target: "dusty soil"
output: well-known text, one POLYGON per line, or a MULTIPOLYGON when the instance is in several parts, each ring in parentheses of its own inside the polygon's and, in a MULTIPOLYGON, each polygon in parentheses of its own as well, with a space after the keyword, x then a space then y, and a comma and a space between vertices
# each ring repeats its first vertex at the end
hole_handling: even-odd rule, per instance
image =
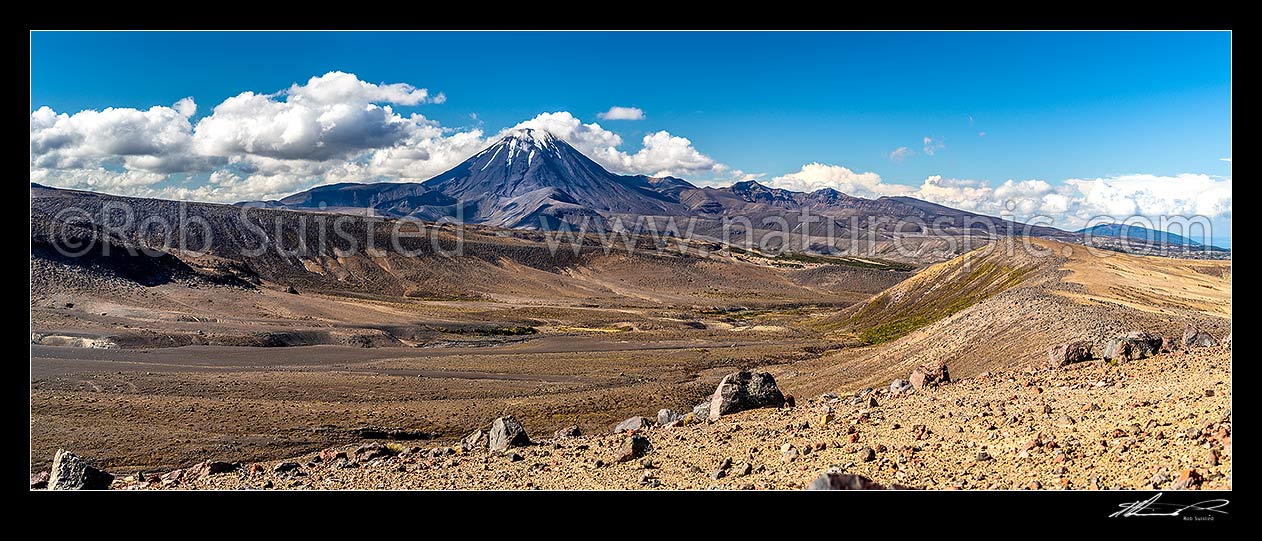
MULTIPOLYGON (((361 440, 357 427, 413 430, 437 441, 454 441, 470 427, 510 409, 530 423, 609 423, 660 402, 680 409, 699 401, 723 370, 815 358, 832 344, 798 323, 818 310, 848 305, 877 283, 868 281, 831 293, 800 289, 800 299, 745 297, 714 298, 697 291, 685 305, 650 302, 652 290, 630 285, 621 287, 649 292, 639 296, 550 297, 543 293, 490 295, 487 299, 419 299, 377 294, 311 291, 289 294, 276 285, 246 288, 188 280, 146 287, 75 267, 33 258, 31 374, 31 471, 46 468, 56 448, 78 449, 112 471, 128 472, 185 466, 203 460, 263 460, 361 440)), ((607 271, 602 281, 631 276, 607 271)), ((837 268, 829 276, 844 277, 851 271, 837 268)))
POLYGON ((116 489, 186 488, 373 489, 801 489, 822 472, 831 470, 862 475, 882 484, 931 489, 1068 489, 1231 488, 1231 385, 1230 352, 1220 348, 1205 348, 1112 366, 1102 361, 1084 362, 1064 370, 985 374, 903 396, 889 396, 888 391, 800 401, 796 408, 749 410, 697 425, 643 430, 653 448, 641 458, 618 464, 616 458, 626 436, 604 434, 609 424, 579 423, 591 436, 555 440, 548 435, 564 423, 525 425, 535 443, 503 454, 478 450, 433 457, 433 444, 398 444, 399 455, 355 462, 355 446, 347 446, 350 461, 320 462, 309 454, 290 459, 302 466, 288 473, 271 473, 277 462, 264 462, 253 475, 248 468, 184 483, 116 481, 116 489), (1198 481, 1183 486, 1178 479, 1189 469, 1198 481))

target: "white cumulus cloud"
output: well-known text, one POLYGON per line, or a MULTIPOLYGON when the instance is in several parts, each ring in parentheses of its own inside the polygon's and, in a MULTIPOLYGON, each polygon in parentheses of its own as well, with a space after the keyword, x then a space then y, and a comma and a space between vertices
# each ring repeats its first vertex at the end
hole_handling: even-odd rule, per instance
POLYGON ((1038 217, 1051 218, 1053 226, 1071 230, 1081 228, 1094 218, 1105 216, 1121 221, 1134 216, 1153 218, 1164 216, 1203 216, 1213 219, 1231 219, 1231 179, 1200 174, 1165 176, 1145 174, 1123 175, 1090 179, 1069 179, 1057 184, 1038 179, 1007 180, 997 185, 985 180, 945 178, 938 175, 928 177, 918 185, 885 182, 878 174, 870 172, 858 173, 839 165, 812 163, 803 166, 799 171, 770 179, 767 185, 799 191, 813 191, 828 187, 858 197, 908 196, 976 213, 1025 221, 1038 217))
POLYGON ((666 131, 660 131, 643 136, 641 149, 634 153, 629 153, 620 149, 623 143, 622 137, 602 127, 597 123, 585 123, 568 112, 562 111, 541 114, 500 133, 499 137, 513 129, 527 128, 540 129, 550 132, 611 171, 627 174, 643 174, 655 176, 675 176, 706 173, 719 175, 729 173, 729 168, 696 149, 689 139, 673 135, 666 131))
POLYGON ((643 120, 645 117, 644 111, 640 108, 634 107, 612 106, 609 110, 597 114, 598 118, 604 120, 643 120))
POLYGON ((831 188, 852 195, 863 197, 877 197, 887 195, 904 195, 910 191, 910 187, 902 185, 885 183, 877 173, 870 172, 858 173, 843 166, 812 163, 803 166, 799 171, 773 178, 766 183, 770 186, 797 191, 809 192, 827 188, 831 188))
MULTIPOLYGON (((192 97, 147 109, 109 108, 66 114, 41 106, 30 117, 30 180, 54 186, 104 191, 124 195, 229 202, 254 199, 273 199, 320 184, 336 182, 423 181, 451 168, 497 139, 503 132, 488 138, 480 127, 449 128, 416 112, 402 113, 395 108, 444 103, 446 95, 403 83, 369 83, 350 73, 332 71, 272 92, 245 91, 216 104, 194 123, 199 107, 192 97)), ((742 178, 750 175, 730 168, 699 151, 689 139, 661 131, 644 135, 636 152, 623 151, 623 138, 595 123, 585 123, 567 111, 543 113, 518 125, 551 131, 615 173, 742 178)), ((612 120, 643 118, 643 111, 632 107, 614 107, 599 116, 612 120)))

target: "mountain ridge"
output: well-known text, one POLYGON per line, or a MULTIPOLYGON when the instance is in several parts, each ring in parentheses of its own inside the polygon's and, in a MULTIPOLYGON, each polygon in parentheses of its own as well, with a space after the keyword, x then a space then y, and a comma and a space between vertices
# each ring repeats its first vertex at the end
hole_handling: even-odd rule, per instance
POLYGON ((274 201, 237 203, 272 208, 358 213, 369 212, 387 218, 413 217, 432 221, 445 220, 518 229, 554 229, 571 226, 609 228, 615 223, 656 226, 677 219, 687 219, 690 232, 703 238, 726 240, 733 234, 766 239, 787 231, 796 238, 771 240, 777 246, 760 246, 769 249, 787 249, 825 253, 868 253, 888 255, 897 250, 896 241, 909 241, 914 251, 950 247, 946 237, 995 236, 1023 233, 1077 242, 1080 235, 1049 227, 1033 226, 904 197, 860 198, 828 187, 805 193, 769 186, 750 179, 724 187, 700 186, 673 176, 621 175, 612 173, 563 140, 546 131, 527 128, 512 131, 454 167, 423 182, 343 183, 320 186, 274 201), (749 221, 749 228, 732 231, 732 221, 749 221), (837 240, 836 235, 857 237, 837 240))

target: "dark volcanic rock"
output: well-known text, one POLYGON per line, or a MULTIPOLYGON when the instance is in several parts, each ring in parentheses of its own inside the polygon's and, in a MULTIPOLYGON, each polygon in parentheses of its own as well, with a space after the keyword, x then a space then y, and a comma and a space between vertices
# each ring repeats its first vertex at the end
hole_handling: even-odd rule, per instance
POLYGON ((190 480, 212 475, 236 471, 242 467, 242 463, 231 463, 220 461, 204 461, 187 469, 184 478, 190 480))
POLYGON ((115 476, 91 466, 76 455, 67 451, 59 449, 55 455, 47 485, 50 490, 108 490, 115 476))
POLYGON ((1184 348, 1205 347, 1212 347, 1220 345, 1218 340, 1208 333, 1189 323, 1185 328, 1182 338, 1181 343, 1184 348))
POLYGON ((785 399, 771 374, 741 371, 724 376, 711 398, 709 416, 710 420, 716 420, 722 415, 750 409, 766 407, 779 407, 784 405, 785 399))
POLYGON ((427 440, 433 438, 433 434, 423 431, 392 428, 368 427, 362 427, 354 430, 353 433, 357 436, 364 439, 368 439, 409 440, 427 440))
POLYGON ((813 480, 806 488, 808 490, 885 490, 885 487, 863 476, 839 473, 824 473, 813 480))
POLYGON ((1087 341, 1076 341, 1049 348, 1047 362, 1045 366, 1049 368, 1057 368, 1065 366, 1069 364, 1087 361, 1092 358, 1092 343, 1087 341))
POLYGON ((530 444, 530 439, 523 426, 513 416, 509 415, 498 418, 493 422, 489 437, 488 447, 493 451, 502 451, 515 446, 526 446, 530 444))
POLYGON ((355 450, 355 457, 357 461, 364 462, 383 457, 390 456, 392 453, 388 447, 378 442, 374 442, 360 447, 355 450))
POLYGON ((1146 358, 1156 354, 1160 351, 1163 341, 1161 337, 1144 332, 1133 332, 1125 335, 1118 336, 1110 340, 1106 346, 1103 356, 1105 360, 1122 362, 1146 358))

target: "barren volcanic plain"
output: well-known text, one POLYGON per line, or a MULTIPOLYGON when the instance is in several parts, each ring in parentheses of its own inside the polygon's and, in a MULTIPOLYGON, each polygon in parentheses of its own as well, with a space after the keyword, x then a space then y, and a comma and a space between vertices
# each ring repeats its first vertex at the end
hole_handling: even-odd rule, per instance
MULTIPOLYGON (((303 473, 303 477, 253 477, 243 469, 180 487, 388 488, 633 488, 800 488, 829 465, 863 473, 877 482, 934 488, 1051 487, 1148 487, 1155 473, 1196 467, 1207 486, 1230 486, 1230 354, 1223 346, 1172 352, 1119 365, 1096 359, 1061 370, 1040 369, 1050 347, 1073 341, 1091 342, 1099 352, 1116 335, 1142 330, 1175 340, 1189 323, 1220 339, 1230 332, 1231 263, 1126 255, 1048 240, 992 242, 961 256, 916 269, 884 260, 818 256, 788 261, 752 251, 672 239, 670 249, 580 250, 550 257, 538 232, 470 226, 463 257, 326 254, 242 257, 230 246, 195 256, 175 251, 166 258, 123 255, 145 238, 50 218, 68 202, 90 207, 106 197, 33 188, 31 315, 32 472, 46 469, 56 449, 69 449, 120 477, 119 486, 159 487, 120 480, 124 476, 168 471, 206 461, 264 463, 385 440, 404 452, 351 474, 303 473), (623 436, 601 436, 620 420, 666 409, 689 413, 728 372, 757 368, 771 373, 798 408, 754 410, 700 426, 650 429, 649 473, 640 462, 603 470, 623 436), (591 438, 526 448, 524 456, 427 454, 429 449, 457 448, 464 435, 507 413, 517 418, 541 444, 557 429, 577 424, 591 438), (1024 469, 1011 453, 1041 433, 1064 432, 1074 422, 1072 463, 1024 469), (892 454, 929 436, 909 436, 912 425, 926 425, 938 440, 910 452, 924 464, 959 464, 958 456, 971 455, 977 470, 934 474, 910 471, 892 454), (886 387, 932 360, 949 364, 953 383, 895 398, 886 387), (52 239, 68 236, 112 244, 115 256, 65 259, 50 249, 52 239), (728 458, 739 464, 740 483, 709 471, 728 458), (1134 449, 1120 466, 1113 443, 1134 449), (1177 390, 1160 374, 1187 374, 1177 390), (1199 437, 1226 426, 1226 440, 1199 437), (1203 447, 1215 451, 1215 465, 1203 464, 1203 447), (864 447, 868 441, 882 456, 869 462, 864 447), (1099 438, 1117 427, 1129 435, 1099 438), (384 471, 388 481, 362 477, 384 471), (580 440, 583 450, 561 451, 580 440)), ((202 204, 194 208, 217 225, 237 210, 202 204)), ((258 210, 264 217, 301 215, 289 210, 258 210)))

